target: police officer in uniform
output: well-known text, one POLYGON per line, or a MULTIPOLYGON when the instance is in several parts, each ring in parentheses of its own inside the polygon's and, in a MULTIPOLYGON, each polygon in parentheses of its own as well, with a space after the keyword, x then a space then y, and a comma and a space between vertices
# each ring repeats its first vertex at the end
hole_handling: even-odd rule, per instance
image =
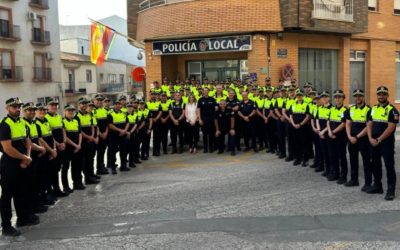
POLYGON ((171 127, 171 140, 173 149, 172 150, 172 154, 174 154, 178 152, 179 154, 183 153, 184 139, 185 122, 184 118, 185 118, 184 112, 185 108, 185 104, 182 99, 180 93, 175 93, 175 100, 171 102, 169 110, 169 115, 172 122, 171 127), (179 148, 177 151, 177 139, 179 139, 179 148))
POLYGON ((218 148, 218 154, 222 154, 224 152, 225 142, 225 138, 228 134, 228 149, 233 157, 236 153, 235 152, 235 116, 234 118, 235 112, 231 109, 227 109, 227 104, 225 100, 221 100, 218 111, 216 113, 215 121, 216 133, 216 137, 218 148))
POLYGON ((395 197, 396 177, 394 157, 395 139, 395 135, 396 125, 399 121, 399 114, 396 108, 388 102, 388 98, 389 94, 388 90, 384 85, 377 88, 378 104, 372 107, 368 120, 367 127, 368 136, 372 147, 372 166, 374 178, 374 183, 372 187, 366 191, 370 194, 383 193, 382 182, 382 165, 381 158, 383 158, 385 164, 387 177, 387 192, 385 198, 387 200, 393 200, 395 197))
POLYGON ((88 99, 84 97, 80 97, 78 101, 79 106, 79 110, 76 117, 79 121, 81 128, 82 138, 82 163, 83 165, 82 169, 84 173, 85 177, 85 182, 87 185, 94 184, 98 184, 99 180, 94 175, 94 166, 95 144, 95 134, 93 121, 92 114, 87 111, 88 105, 90 103, 88 99))
POLYGON ((361 154, 364 170, 364 185, 361 190, 364 192, 370 188, 372 184, 372 172, 370 150, 370 145, 367 134, 367 129, 366 127, 367 119, 371 109, 365 102, 364 97, 364 90, 357 89, 352 92, 355 100, 355 105, 351 106, 345 114, 346 120, 346 130, 349 143, 348 144, 348 149, 350 160, 351 171, 350 180, 344 185, 347 187, 359 186, 358 172, 359 166, 359 152, 361 154))
POLYGON ((171 122, 169 113, 169 109, 171 102, 172 101, 167 99, 167 94, 162 92, 161 97, 160 103, 162 114, 160 119, 161 125, 161 133, 160 131, 161 137, 161 141, 163 152, 164 154, 168 154, 168 133, 170 129, 171 125, 171 122))
POLYGON ((127 110, 127 115, 129 126, 127 132, 128 132, 127 139, 128 137, 127 146, 127 152, 129 155, 128 159, 128 163, 130 168, 135 168, 136 166, 134 162, 134 156, 135 144, 137 140, 134 138, 137 136, 137 132, 138 118, 137 111, 135 111, 134 106, 131 102, 127 104, 128 112, 127 110))
POLYGON ((199 123, 202 129, 203 137, 203 141, 204 153, 209 153, 207 152, 213 153, 214 149, 215 141, 215 129, 214 122, 215 112, 218 106, 214 98, 210 97, 208 88, 203 88, 203 97, 199 98, 197 109, 199 119, 199 123))
POLYGON ((307 131, 309 124, 310 115, 309 114, 309 105, 303 99, 304 93, 299 90, 296 94, 296 101, 290 105, 289 116, 289 121, 291 122, 291 126, 293 126, 294 131, 293 135, 296 142, 295 144, 294 161, 293 165, 296 166, 302 164, 303 167, 306 167, 308 164, 308 156, 306 150, 304 146, 309 138, 307 138, 307 131))
POLYGON ((151 127, 153 132, 153 156, 160 156, 161 133, 161 122, 160 120, 162 113, 160 102, 157 99, 158 92, 154 92, 157 90, 152 90, 150 94, 150 99, 146 104, 147 108, 150 112, 151 127))
POLYGON ((254 102, 248 99, 248 93, 244 91, 243 93, 242 91, 243 100, 240 104, 238 114, 241 119, 241 127, 243 132, 245 145, 245 149, 244 150, 245 152, 250 150, 250 147, 249 140, 251 140, 251 148, 255 151, 253 152, 258 152, 258 149, 256 143, 256 139, 255 135, 253 118, 256 112, 256 108, 254 102))
POLYGON ((110 154, 109 165, 112 170, 112 175, 117 174, 115 162, 116 162, 116 154, 119 149, 120 161, 120 171, 127 171, 131 170, 127 166, 127 137, 130 137, 130 133, 128 132, 129 126, 129 122, 126 113, 121 111, 122 105, 121 100, 117 100, 114 104, 114 109, 108 116, 108 124, 110 132, 109 137, 110 135, 110 142, 109 146, 110 154))
POLYGON ((347 176, 348 170, 346 152, 347 143, 347 139, 345 127, 345 114, 347 110, 343 103, 345 96, 342 90, 336 90, 333 94, 336 104, 337 105, 331 107, 330 113, 329 120, 327 124, 328 132, 329 139, 328 140, 329 159, 331 166, 331 172, 328 178, 329 181, 337 181, 337 184, 343 184, 347 182, 347 176))
POLYGON ((23 119, 27 130, 27 134, 31 142, 31 155, 32 161, 30 165, 27 169, 27 175, 25 179, 28 186, 28 190, 29 192, 27 198, 27 204, 31 209, 35 213, 44 213, 49 209, 40 202, 39 189, 40 185, 39 170, 39 156, 43 156, 46 152, 46 149, 40 145, 39 141, 40 135, 37 128, 36 124, 34 120, 36 108, 32 102, 28 102, 22 106, 24 115, 23 119))
POLYGON ((239 126, 239 123, 240 119, 237 114, 239 107, 240 102, 237 98, 235 90, 231 89, 230 89, 228 93, 228 97, 226 98, 227 108, 228 110, 233 111, 234 115, 235 123, 235 142, 237 150, 241 150, 240 144, 241 134, 241 130, 239 126))
POLYGON ((11 201, 13 199, 18 219, 19 218, 24 218, 26 215, 24 204, 25 193, 23 179, 23 169, 27 168, 32 162, 30 155, 30 142, 27 136, 25 124, 21 118, 20 120, 21 101, 17 98, 11 98, 6 101, 6 107, 8 114, 0 123, 0 141, 3 154, 1 158, 1 190, 2 188, 1 196, 0 211, 2 219, 2 233, 6 236, 19 236, 20 232, 11 225, 12 212, 11 201))
POLYGON ((318 171, 323 170, 322 176, 327 177, 331 172, 331 165, 329 160, 328 141, 327 137, 328 135, 328 129, 327 125, 329 118, 332 105, 330 104, 329 95, 328 91, 323 91, 320 95, 321 106, 318 109, 316 125, 317 125, 317 131, 319 134, 320 140, 320 144, 322 155, 322 161, 321 168, 315 169, 318 171))
POLYGON ((285 105, 286 97, 286 89, 282 86, 280 89, 280 96, 276 99, 275 108, 274 106, 275 112, 275 113, 278 119, 276 129, 277 127, 278 146, 279 154, 279 158, 282 159, 286 157, 286 121, 284 116, 283 115, 282 111, 285 105))
POLYGON ((321 145, 320 141, 319 132, 317 126, 317 118, 318 110, 320 106, 320 98, 319 94, 315 91, 313 91, 314 99, 313 97, 312 103, 309 104, 310 108, 311 124, 311 131, 312 143, 314 146, 315 155, 313 164, 310 167, 315 169, 315 172, 320 172, 324 170, 323 167, 323 157, 321 149, 321 145))
POLYGON ((97 121, 99 132, 98 138, 99 140, 96 149, 97 156, 96 161, 97 175, 103 175, 108 174, 108 171, 106 167, 104 158, 108 143, 108 135, 109 131, 107 122, 108 110, 103 106, 104 96, 96 94, 93 101, 95 106, 93 113, 94 116, 97 121))
MULTIPOLYGON (((294 134, 296 130, 295 129, 292 125, 291 121, 290 120, 290 116, 291 106, 297 101, 296 98, 295 88, 292 86, 288 88, 289 92, 289 95, 282 110, 282 114, 285 118, 286 124, 286 130, 288 146, 288 155, 285 160, 286 162, 290 162, 294 159, 295 147, 294 134)), ((301 93, 302 96, 305 93, 301 93)))
POLYGON ((45 116, 50 126, 57 150, 57 157, 52 160, 52 166, 51 180, 54 192, 57 197, 64 197, 69 195, 69 193, 65 193, 61 191, 59 183, 59 174, 63 161, 66 144, 65 141, 65 131, 63 127, 62 116, 56 112, 58 112, 58 102, 55 98, 51 98, 47 104, 48 112, 45 116))
POLYGON ((66 131, 66 141, 67 145, 66 148, 64 161, 62 169, 62 181, 64 189, 64 192, 73 193, 72 189, 69 187, 68 176, 68 171, 71 164, 71 173, 73 184, 73 190, 84 190, 85 188, 82 182, 82 168, 83 164, 82 157, 82 135, 81 130, 80 121, 75 115, 75 107, 71 105, 66 105, 64 108, 64 113, 65 115, 63 121, 64 127, 66 131))

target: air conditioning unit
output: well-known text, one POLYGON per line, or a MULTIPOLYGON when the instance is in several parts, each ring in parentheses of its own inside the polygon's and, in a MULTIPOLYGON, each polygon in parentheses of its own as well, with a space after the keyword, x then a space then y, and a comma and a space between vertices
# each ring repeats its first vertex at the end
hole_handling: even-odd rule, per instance
POLYGON ((28 12, 27 16, 29 21, 33 21, 37 19, 37 14, 33 12, 28 12))
POLYGON ((53 54, 51 52, 47 52, 46 55, 46 59, 48 60, 52 60, 53 58, 53 54))

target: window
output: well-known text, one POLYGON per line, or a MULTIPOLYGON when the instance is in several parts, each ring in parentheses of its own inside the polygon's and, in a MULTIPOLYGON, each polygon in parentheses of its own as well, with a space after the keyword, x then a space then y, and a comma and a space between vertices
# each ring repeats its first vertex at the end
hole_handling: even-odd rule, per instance
POLYGON ((120 74, 119 79, 119 83, 123 84, 124 82, 124 74, 120 74))
POLYGON ((378 0, 368 0, 368 10, 371 11, 378 11, 378 0))
POLYGON ((0 36, 5 37, 9 37, 10 35, 11 20, 9 20, 10 16, 10 10, 6 9, 1 9, 0 7, 0 36))
POLYGON ((116 83, 117 79, 117 75, 115 74, 108 74, 108 83, 116 83))
POLYGON ((100 83, 104 83, 104 74, 102 73, 99 74, 100 82, 100 83))
MULTIPOLYGON (((355 89, 360 89, 365 91, 367 85, 366 80, 366 62, 365 64, 366 56, 366 52, 364 51, 356 51, 352 50, 350 53, 350 94, 351 92, 352 94, 355 89)), ((348 95, 350 96, 350 103, 354 103, 354 98, 352 95, 348 95)))
POLYGON ((398 52, 396 52, 396 91, 397 89, 396 94, 396 100, 400 102, 400 51, 398 52))
POLYGON ((81 46, 81 54, 84 55, 84 46, 81 46))
POLYGON ((86 70, 86 82, 87 82, 91 83, 92 81, 92 71, 90 70, 86 70))
POLYGON ((400 15, 400 0, 394 0, 394 14, 399 15, 400 15))
POLYGON ((43 97, 37 98, 37 102, 39 103, 43 103, 45 104, 50 100, 48 99, 52 98, 56 99, 59 103, 60 101, 58 96, 55 97, 43 97))

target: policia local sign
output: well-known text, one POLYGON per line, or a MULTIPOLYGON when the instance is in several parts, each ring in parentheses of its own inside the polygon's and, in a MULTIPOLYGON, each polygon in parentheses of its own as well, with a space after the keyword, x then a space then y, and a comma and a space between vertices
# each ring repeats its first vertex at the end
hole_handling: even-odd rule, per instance
POLYGON ((241 51, 248 51, 252 49, 251 39, 251 35, 245 35, 243 36, 220 37, 212 38, 189 39, 185 40, 161 41, 153 42, 153 55, 183 54, 192 53, 205 53, 218 52, 241 51))

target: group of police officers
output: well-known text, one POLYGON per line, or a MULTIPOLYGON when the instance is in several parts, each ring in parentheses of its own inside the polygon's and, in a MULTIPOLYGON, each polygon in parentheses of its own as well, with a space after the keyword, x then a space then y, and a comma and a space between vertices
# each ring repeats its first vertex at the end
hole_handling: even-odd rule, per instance
POLYGON ((344 106, 345 94, 340 90, 333 91, 334 105, 330 101, 330 93, 323 91, 317 94, 311 83, 306 83, 301 90, 294 81, 287 87, 280 81, 277 88, 272 86, 268 77, 263 86, 247 78, 245 82, 239 80, 222 82, 205 80, 201 83, 195 79, 172 83, 165 78, 162 83, 154 82, 148 102, 131 97, 121 96, 111 104, 111 100, 99 94, 91 100, 83 97, 78 100, 78 107, 66 105, 62 116, 57 99, 51 99, 45 104, 23 103, 16 97, 6 101, 7 116, 0 122, 1 162, 1 185, 2 191, 0 209, 4 235, 17 236, 21 233, 11 225, 11 201, 14 201, 18 227, 39 224, 39 217, 35 214, 44 212, 61 197, 66 197, 75 190, 84 190, 86 185, 100 183, 101 175, 117 173, 117 153, 119 153, 119 171, 127 171, 149 158, 150 142, 152 137, 152 155, 157 157, 163 154, 183 153, 185 145, 189 146, 189 153, 196 153, 200 127, 203 135, 203 152, 223 154, 226 150, 233 156, 239 151, 265 151, 295 165, 314 168, 329 180, 348 187, 359 186, 358 172, 359 168, 358 154, 361 154, 364 171, 364 185, 361 190, 370 194, 383 194, 381 157, 385 164, 387 176, 386 200, 393 200, 395 196, 396 176, 394 164, 395 129, 399 119, 398 110, 388 102, 389 91, 384 85, 377 89, 378 104, 371 107, 365 103, 363 90, 353 91, 355 104, 348 108, 344 106), (348 179, 347 151, 350 159, 350 174, 348 179), (68 173, 70 168, 72 183, 69 183, 68 173), (172 151, 168 150, 168 134, 172 151), (60 171, 62 188, 59 182, 60 171), (310 158, 314 162, 309 165, 310 158))

